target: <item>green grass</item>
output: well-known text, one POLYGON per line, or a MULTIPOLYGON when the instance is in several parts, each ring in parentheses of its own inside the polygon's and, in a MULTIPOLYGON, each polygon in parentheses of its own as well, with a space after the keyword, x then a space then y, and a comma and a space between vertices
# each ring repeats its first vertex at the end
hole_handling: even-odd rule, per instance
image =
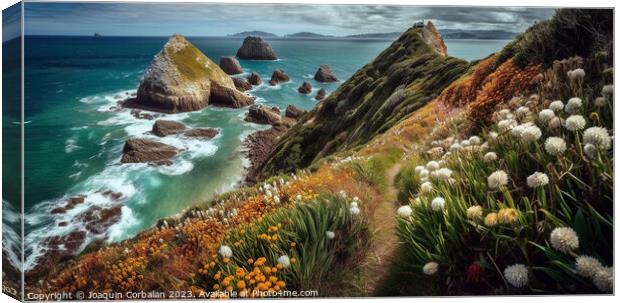
POLYGON ((381 193, 385 195, 388 190, 388 180, 386 180, 386 176, 387 170, 399 160, 401 159, 403 152, 399 149, 391 149, 387 151, 379 154, 376 154, 366 160, 356 160, 351 162, 351 166, 365 182, 375 186, 379 189, 381 193))
POLYGON ((189 80, 211 79, 219 83, 224 83, 231 82, 230 78, 226 81, 228 77, 225 73, 218 65, 213 62, 198 49, 188 41, 188 45, 178 51, 174 51, 173 47, 168 47, 164 50, 171 59, 178 69, 181 74, 189 80))

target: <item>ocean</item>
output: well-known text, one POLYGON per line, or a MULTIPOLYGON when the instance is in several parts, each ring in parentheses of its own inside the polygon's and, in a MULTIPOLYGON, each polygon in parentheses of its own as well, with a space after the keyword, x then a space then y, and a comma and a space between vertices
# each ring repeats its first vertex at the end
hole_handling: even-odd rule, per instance
MULTIPOLYGON (((90 235, 87 242, 98 237, 112 242, 125 239, 152 225, 160 218, 172 215, 191 205, 233 188, 243 180, 244 168, 249 165, 243 154, 242 141, 249 134, 266 126, 243 122, 246 110, 210 107, 198 112, 165 115, 164 119, 180 121, 191 127, 215 127, 221 134, 210 140, 171 137, 159 138, 149 134, 153 121, 137 119, 128 110, 110 111, 119 100, 136 91, 141 76, 153 57, 166 41, 168 37, 72 37, 30 36, 25 39, 25 178, 24 182, 25 200, 26 268, 31 268, 42 251, 41 241, 50 236, 67 234, 80 226, 74 218, 90 206, 103 207, 117 203, 102 193, 108 190, 121 193, 122 218, 103 235, 90 235), (185 150, 174 158, 172 166, 154 167, 143 164, 119 164, 125 139, 134 137, 155 139, 185 150), (64 214, 50 214, 51 210, 75 195, 86 195, 85 203, 64 214), (69 222, 65 227, 60 222, 69 222)), ((322 85, 311 79, 320 64, 328 64, 341 81, 345 80, 389 45, 392 41, 378 40, 303 40, 282 39, 269 41, 280 59, 275 61, 240 60, 245 76, 256 71, 267 83, 274 68, 282 68, 291 78, 291 82, 273 87, 265 83, 248 92, 257 97, 257 103, 284 108, 289 104, 308 110, 317 104, 313 97, 321 87, 333 92, 341 82, 322 85), (297 94, 297 88, 305 79, 313 85, 312 94, 306 95, 297 94)), ((481 59, 502 48, 509 41, 471 40, 446 40, 449 55, 469 60, 481 59)), ((190 41, 218 64, 220 56, 233 56, 241 44, 241 39, 188 37, 190 41)))

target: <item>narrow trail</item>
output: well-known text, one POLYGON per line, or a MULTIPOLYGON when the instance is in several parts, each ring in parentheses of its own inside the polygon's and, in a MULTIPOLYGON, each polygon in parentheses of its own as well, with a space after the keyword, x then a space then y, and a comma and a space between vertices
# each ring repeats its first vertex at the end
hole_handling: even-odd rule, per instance
POLYGON ((403 162, 399 161, 386 171, 387 189, 386 197, 381 204, 377 206, 371 217, 371 221, 372 225, 375 229, 374 234, 374 242, 370 248, 367 266, 368 278, 365 284, 364 291, 366 295, 374 295, 380 283, 388 272, 391 266, 390 265, 399 241, 396 232, 396 223, 395 216, 396 210, 399 205, 397 199, 398 195, 398 191, 394 185, 395 179, 401 168, 403 162))

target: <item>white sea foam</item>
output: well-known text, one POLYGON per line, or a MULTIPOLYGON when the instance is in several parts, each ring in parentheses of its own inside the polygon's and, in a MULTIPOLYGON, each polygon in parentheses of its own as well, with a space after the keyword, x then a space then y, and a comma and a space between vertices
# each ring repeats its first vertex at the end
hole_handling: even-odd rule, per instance
POLYGON ((77 145, 77 140, 74 138, 70 138, 65 141, 65 151, 66 153, 70 153, 78 149, 81 149, 81 147, 77 145))

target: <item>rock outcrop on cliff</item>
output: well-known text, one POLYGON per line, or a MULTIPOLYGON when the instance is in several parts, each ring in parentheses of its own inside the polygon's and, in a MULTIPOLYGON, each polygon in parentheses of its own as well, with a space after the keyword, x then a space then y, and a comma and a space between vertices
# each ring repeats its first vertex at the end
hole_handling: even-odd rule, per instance
POLYGON ((237 90, 232 80, 218 65, 214 63, 184 37, 179 35, 173 35, 154 58, 143 76, 135 99, 129 99, 123 104, 127 107, 140 108, 148 110, 173 113, 199 110, 210 104, 228 107, 243 107, 253 103, 254 98, 237 90))
POLYGON ((296 107, 297 106, 291 105, 289 104, 286 108, 285 113, 285 117, 291 118, 293 119, 297 119, 307 112, 303 110, 296 107))
POLYGON ((123 150, 123 154, 121 159, 121 163, 151 163, 157 165, 164 165, 172 163, 168 160, 177 154, 177 150, 175 147, 162 143, 144 139, 130 139, 126 141, 123 150))
POLYGON ((219 65, 222 70, 229 75, 233 75, 242 73, 243 71, 239 62, 236 58, 227 56, 225 56, 220 58, 220 60, 219 65))
POLYGON ((273 71, 270 81, 269 80, 270 85, 274 86, 280 83, 287 82, 290 80, 289 76, 281 69, 278 68, 273 71))
POLYGON ((370 63, 363 67, 321 102, 309 113, 302 116, 295 126, 282 136, 262 165, 258 179, 308 166, 315 161, 331 154, 365 144, 377 135, 383 133, 399 121, 428 102, 449 84, 465 72, 469 66, 466 61, 446 56, 445 44, 432 24, 421 27, 413 27, 404 33, 370 63))
POLYGON ((314 76, 314 79, 319 82, 334 82, 338 81, 338 80, 334 74, 329 66, 325 64, 321 64, 314 76))
POLYGON ((236 54, 237 57, 242 59, 259 60, 276 60, 277 56, 269 44, 260 37, 249 36, 244 39, 242 46, 238 50, 236 54))

